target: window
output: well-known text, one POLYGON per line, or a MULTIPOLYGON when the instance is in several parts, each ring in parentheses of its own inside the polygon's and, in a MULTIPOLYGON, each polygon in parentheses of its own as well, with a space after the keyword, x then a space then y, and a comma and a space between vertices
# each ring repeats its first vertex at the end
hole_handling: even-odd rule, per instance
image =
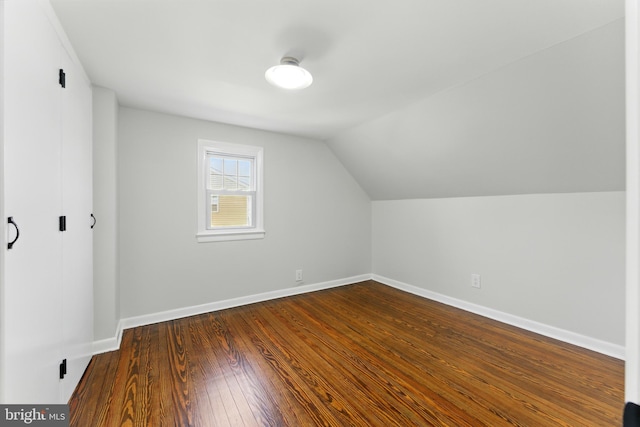
POLYGON ((198 140, 198 227, 197 238, 199 242, 227 240, 260 239, 264 237, 263 214, 263 191, 262 176, 263 148, 252 146, 203 140, 198 140))

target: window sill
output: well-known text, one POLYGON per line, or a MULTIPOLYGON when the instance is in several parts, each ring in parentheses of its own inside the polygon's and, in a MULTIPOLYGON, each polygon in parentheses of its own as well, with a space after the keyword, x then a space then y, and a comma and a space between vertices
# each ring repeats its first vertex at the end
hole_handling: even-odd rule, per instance
POLYGON ((232 231, 203 232, 197 234, 196 237, 198 243, 222 241, 252 240, 259 239, 263 239, 265 236, 265 230, 260 230, 252 229, 248 231, 240 231, 236 230, 232 231))

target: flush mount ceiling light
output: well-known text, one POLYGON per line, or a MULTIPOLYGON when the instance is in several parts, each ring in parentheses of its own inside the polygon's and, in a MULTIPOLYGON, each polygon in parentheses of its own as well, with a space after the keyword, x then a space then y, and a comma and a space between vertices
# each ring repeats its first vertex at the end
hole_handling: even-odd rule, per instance
POLYGON ((299 66, 299 62, 296 58, 290 57, 283 57, 279 65, 274 66, 268 69, 265 73, 266 80, 273 85, 278 87, 291 90, 302 89, 310 86, 313 80, 312 75, 305 69, 299 66))

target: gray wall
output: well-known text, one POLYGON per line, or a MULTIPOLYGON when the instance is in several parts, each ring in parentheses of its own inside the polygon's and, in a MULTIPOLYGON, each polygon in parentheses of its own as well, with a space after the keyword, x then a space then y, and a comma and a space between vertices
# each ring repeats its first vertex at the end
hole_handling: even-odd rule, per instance
POLYGON ((118 124, 119 261, 120 267, 121 315, 125 318, 282 289, 295 286, 295 269, 303 269, 305 283, 311 284, 371 273, 371 201, 325 144, 319 141, 121 107, 118 124), (265 147, 265 240, 196 243, 196 151, 198 138, 261 146, 265 147))
POLYGON ((480 197, 373 202, 373 273, 468 302, 614 344, 624 345, 624 306, 625 192, 556 194, 480 197), (481 274, 482 282, 481 289, 472 288, 470 275, 481 274))
POLYGON ((115 93, 108 89, 94 86, 93 94, 93 212, 97 219, 93 234, 94 274, 94 339, 98 341, 115 337, 120 316, 119 303, 117 236, 118 232, 117 211, 117 127, 118 103, 115 93))

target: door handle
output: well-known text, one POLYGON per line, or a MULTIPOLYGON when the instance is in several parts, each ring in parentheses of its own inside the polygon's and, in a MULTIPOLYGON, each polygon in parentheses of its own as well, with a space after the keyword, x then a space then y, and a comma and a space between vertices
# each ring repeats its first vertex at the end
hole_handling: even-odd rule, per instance
POLYGON ((90 227, 92 229, 94 228, 97 222, 97 220, 93 213, 90 214, 90 215, 93 220, 93 222, 90 227))
POLYGON ((16 231, 16 235, 13 241, 9 242, 8 243, 8 249, 12 249, 13 246, 18 239, 20 235, 19 229, 17 224, 14 222, 12 217, 8 217, 8 224, 10 224, 14 226, 16 231))

